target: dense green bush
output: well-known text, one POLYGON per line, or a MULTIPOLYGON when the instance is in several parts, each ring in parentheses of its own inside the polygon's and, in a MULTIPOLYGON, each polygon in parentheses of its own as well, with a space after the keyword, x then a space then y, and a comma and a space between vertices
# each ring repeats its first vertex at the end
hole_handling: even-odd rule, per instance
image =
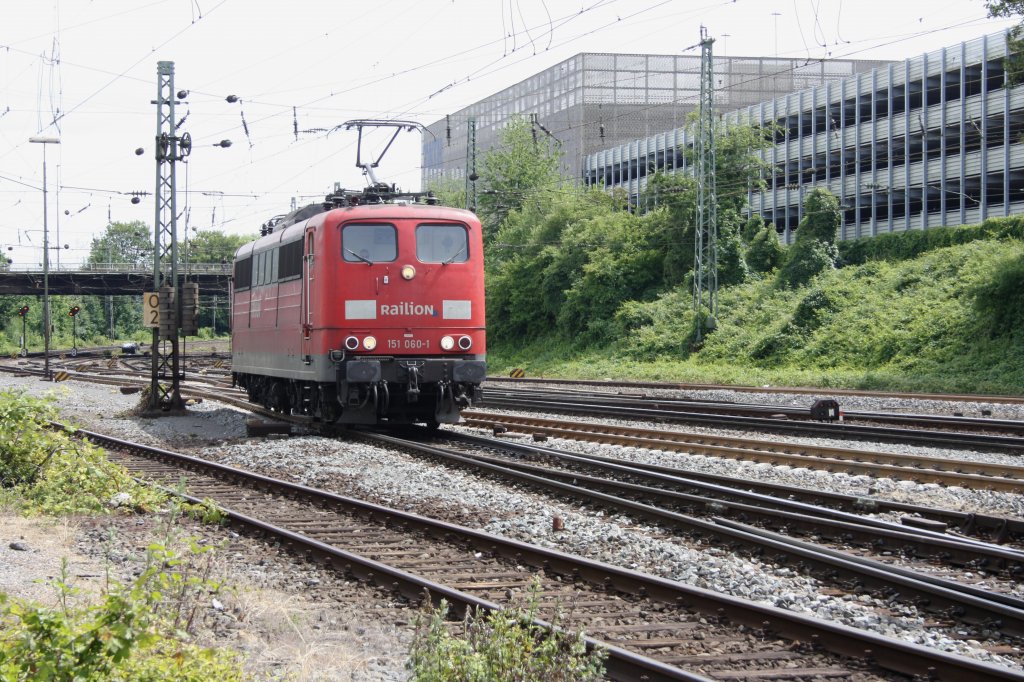
POLYGON ((0 487, 34 483, 50 460, 69 444, 66 437, 45 427, 46 421, 56 417, 57 412, 52 399, 31 397, 20 391, 0 391, 0 487))
POLYGON ((16 490, 19 505, 26 511, 48 514, 107 513, 115 509, 136 511, 155 508, 166 497, 154 489, 137 484, 124 468, 109 461, 104 451, 90 443, 71 438, 67 433, 48 427, 48 421, 57 417, 52 397, 36 398, 19 391, 0 392, 0 485, 16 490))
POLYGON ((619 305, 625 300, 650 298, 661 283, 665 216, 663 211, 641 216, 623 211, 610 210, 607 197, 586 194, 576 197, 563 197, 555 201, 555 208, 543 216, 528 210, 511 213, 490 250, 507 251, 488 264, 487 302, 490 336, 496 339, 534 338, 554 333, 588 342, 607 340, 610 321, 619 305))
POLYGON ((670 291, 649 302, 627 301, 616 311, 614 320, 617 343, 615 347, 632 359, 643 360, 654 360, 661 357, 677 357, 688 349, 694 333, 693 298, 687 287, 683 286, 670 291))
POLYGON ((765 222, 760 214, 753 214, 744 224, 740 234, 744 244, 749 245, 765 226, 765 222))
POLYGON ((588 653, 582 633, 571 633, 557 628, 559 618, 557 613, 550 620, 556 629, 548 629, 534 623, 539 611, 540 585, 536 579, 529 589, 528 600, 525 605, 514 605, 502 611, 467 614, 462 624, 463 637, 451 636, 446 623, 449 608, 443 600, 439 609, 425 609, 417 619, 415 636, 411 649, 410 664, 415 682, 514 682, 541 680, 548 682, 584 682, 603 679, 604 652, 597 650, 588 653))
POLYGON ((752 272, 761 273, 768 273, 779 267, 785 256, 785 248, 782 244, 773 224, 768 224, 757 232, 750 241, 745 256, 746 263, 752 272))
POLYGON ((837 256, 836 246, 811 239, 802 239, 798 237, 787 250, 784 263, 778 273, 778 279, 780 283, 792 287, 807 284, 815 276, 834 267, 837 256))
POLYGON ((897 233, 886 233, 877 236, 839 242, 840 260, 845 265, 856 265, 875 260, 899 261, 911 259, 933 250, 980 240, 1009 239, 1024 240, 1024 216, 1012 216, 1003 218, 990 218, 980 224, 945 227, 933 227, 926 230, 914 230, 897 233))
POLYGON ((746 280, 749 270, 744 257, 743 243, 740 234, 740 219, 736 211, 728 210, 723 212, 719 222, 718 231, 717 250, 718 286, 723 287, 739 284, 746 280))
POLYGON ((697 353, 690 346, 693 326, 691 285, 688 280, 649 300, 625 300, 616 308, 608 335, 616 340, 601 347, 583 348, 550 333, 535 338, 532 344, 495 342, 489 349, 489 360, 525 367, 532 375, 661 379, 666 380, 815 385, 878 389, 1020 394, 1024 385, 1024 349, 1020 331, 1024 326, 1024 239, 1006 238, 1010 230, 999 228, 1000 237, 932 250, 909 260, 875 260, 838 269, 828 268, 812 278, 810 287, 776 287, 773 278, 753 277, 743 284, 720 288, 718 327, 697 353))
POLYGON ((778 275, 779 283, 790 286, 796 286, 808 283, 814 276, 834 266, 840 254, 836 245, 838 229, 843 221, 838 199, 825 188, 815 188, 808 195, 804 203, 804 216, 799 225, 793 245, 788 250, 778 275))

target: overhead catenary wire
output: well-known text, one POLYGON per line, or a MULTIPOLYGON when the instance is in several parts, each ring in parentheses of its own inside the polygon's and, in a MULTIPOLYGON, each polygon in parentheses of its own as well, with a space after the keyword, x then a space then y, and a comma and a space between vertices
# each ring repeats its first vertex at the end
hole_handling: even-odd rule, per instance
MULTIPOLYGON (((293 109, 293 124, 297 115, 297 108, 291 105, 277 105, 269 102, 268 105, 277 106, 284 106, 286 111, 288 107, 293 109)), ((270 196, 276 193, 276 189, 284 185, 279 184, 277 187, 269 191, 260 191, 259 196, 270 196)), ((249 164, 242 164, 245 165, 253 165, 267 162, 263 158, 263 155, 259 158, 252 159, 249 164)), ((261 133, 261 145, 265 146, 270 143, 270 138, 265 138, 261 133)), ((331 158, 335 158, 337 154, 333 154, 320 163, 329 163, 331 158)), ((281 137, 274 136, 275 144, 279 144, 283 136, 281 137)), ((593 123, 585 120, 584 125, 592 125, 593 123)), ((618 116, 612 116, 607 120, 614 120, 618 116)), ((585 9, 581 3, 580 10, 585 9)), ((292 134, 292 139, 294 139, 294 132, 290 131, 292 134)), ((557 129, 553 126, 551 128, 553 131, 557 129)), ((545 119, 545 123, 547 123, 549 119, 545 119)), ((286 134, 283 129, 281 133, 286 134)), ((268 157, 271 159, 274 157, 268 157)))

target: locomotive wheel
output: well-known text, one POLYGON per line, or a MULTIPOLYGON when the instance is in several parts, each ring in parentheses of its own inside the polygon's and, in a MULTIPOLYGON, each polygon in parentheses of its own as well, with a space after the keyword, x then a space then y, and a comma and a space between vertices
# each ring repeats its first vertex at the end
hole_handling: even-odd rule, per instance
POLYGON ((319 392, 319 413, 322 421, 329 423, 337 421, 341 414, 341 407, 338 402, 335 391, 331 388, 322 385, 319 392))
POLYGON ((301 398, 301 387, 296 381, 289 381, 286 385, 286 389, 285 393, 286 403, 290 412, 294 414, 303 414, 303 406, 301 398))
POLYGON ((280 381, 274 381, 268 392, 270 405, 269 409, 285 414, 290 414, 290 405, 288 391, 286 385, 280 381))

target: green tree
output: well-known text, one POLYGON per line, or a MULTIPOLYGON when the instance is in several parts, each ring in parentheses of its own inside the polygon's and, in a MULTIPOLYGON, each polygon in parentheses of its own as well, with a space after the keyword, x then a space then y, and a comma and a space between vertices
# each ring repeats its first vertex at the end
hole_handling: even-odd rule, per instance
POLYGON ((804 202, 804 217, 797 229, 807 236, 832 246, 836 245, 838 236, 838 230, 843 218, 838 198, 828 190, 824 188, 815 188, 809 192, 804 202))
POLYGON ((661 256, 660 251, 653 247, 651 225, 655 223, 654 217, 640 217, 628 212, 618 211, 593 217, 574 225, 563 239, 563 252, 567 254, 584 254, 580 267, 571 279, 571 285, 565 291, 565 303, 558 312, 559 330, 583 341, 601 342, 611 340, 610 321, 616 309, 627 300, 643 300, 653 297, 661 281, 659 264, 661 256))
POLYGON ((256 239, 258 235, 230 235, 218 230, 194 231, 187 243, 187 251, 189 263, 198 264, 230 264, 233 260, 234 254, 239 247, 256 239))
POLYGON ((484 237, 488 240, 494 236, 508 215, 532 202, 549 203, 551 194, 560 188, 562 179, 559 171, 561 152, 556 141, 534 128, 526 118, 514 117, 501 132, 497 145, 484 154, 479 164, 478 199, 478 211, 484 224, 484 237))
MULTIPOLYGON (((696 187, 691 175, 658 173, 648 177, 647 191, 640 204, 657 208, 641 216, 631 212, 622 192, 554 192, 552 183, 521 183, 531 191, 507 193, 500 225, 487 244, 489 333, 493 339, 521 340, 554 335, 584 343, 606 341, 615 337, 613 320, 618 309, 629 301, 650 301, 665 289, 678 286, 693 268, 696 187)), ((756 151, 768 142, 763 130, 735 125, 721 131, 719 178, 719 280, 724 286, 742 282, 748 273, 739 236, 739 214, 745 207, 749 183, 756 183, 760 162, 756 151)), ((504 179, 524 177, 516 174, 540 167, 544 172, 525 173, 528 178, 553 177, 557 164, 552 157, 543 158, 540 136, 535 149, 531 130, 523 120, 506 130, 506 144, 499 155, 489 156, 488 173, 500 168, 507 170, 504 179), (533 166, 518 167, 516 158, 528 158, 533 166)), ((482 195, 495 206, 500 193, 482 195)))
MULTIPOLYGON (((1007 38, 1009 54, 1004 61, 1008 77, 1011 83, 1020 83, 1024 78, 1024 23, 1019 23, 1009 31, 1007 38)), ((985 5, 991 18, 1010 18, 1024 15, 1024 0, 986 0, 985 5)))
POLYGON ((490 332, 497 337, 535 336, 551 332, 564 305, 568 288, 580 275, 589 255, 588 246, 566 242, 566 235, 577 230, 577 226, 599 217, 619 213, 614 207, 614 199, 599 191, 580 194, 554 194, 544 206, 531 204, 509 214, 498 233, 487 248, 486 261, 488 272, 487 301, 490 332))
POLYGON ((133 221, 128 223, 117 222, 109 224, 101 235, 93 238, 86 264, 93 265, 112 264, 145 266, 152 264, 152 232, 148 225, 140 221, 133 221))
POLYGON ((823 271, 834 267, 839 255, 838 248, 836 244, 838 229, 842 221, 838 198, 825 188, 815 188, 808 195, 804 203, 804 216, 799 225, 793 245, 788 250, 786 259, 779 273, 779 281, 785 285, 794 286, 805 284, 813 277, 823 271))
MULTIPOLYGON (((728 214, 737 215, 746 209, 748 191, 764 188, 764 181, 759 177, 766 164, 757 153, 771 146, 773 128, 737 125, 718 128, 716 139, 716 183, 717 211, 721 224, 728 214)), ((669 238, 666 242, 663 275, 666 286, 678 285, 692 269, 694 260, 695 218, 697 199, 697 185, 692 175, 679 173, 667 174, 659 172, 649 178, 647 191, 642 200, 649 205, 656 205, 669 213, 669 238)), ((738 268, 726 274, 726 280, 743 281, 740 272, 743 268, 739 258, 732 255, 735 245, 729 242, 735 232, 730 224, 725 231, 726 240, 718 245, 726 250, 726 262, 738 268)), ((690 166, 694 164, 693 149, 688 147, 685 151, 690 166)))
POLYGON ((730 125, 720 128, 715 140, 716 170, 715 174, 719 216, 724 211, 730 209, 740 214, 745 209, 749 190, 757 191, 765 189, 766 183, 761 177, 761 171, 769 168, 770 164, 759 157, 758 152, 770 148, 773 143, 775 126, 730 125))
POLYGON ((466 192, 465 181, 461 179, 444 177, 432 180, 427 183, 426 190, 433 192, 440 205, 449 207, 462 208, 466 208, 466 192))
POLYGON ((664 254, 661 273, 663 284, 667 286, 677 286, 693 268, 695 245, 695 215, 697 200, 697 190, 696 183, 692 176, 680 173, 674 174, 659 173, 649 179, 647 201, 653 205, 657 205, 666 216, 665 238, 663 244, 664 254))
MULTIPOLYGON (((190 268, 199 267, 230 268, 236 251, 241 246, 256 239, 257 234, 245 235, 227 234, 218 230, 206 230, 198 231, 193 228, 193 233, 185 245, 185 257, 190 268)), ((221 334, 229 328, 228 313, 228 301, 223 297, 214 297, 201 290, 198 314, 200 328, 209 328, 213 334, 221 334)))
MULTIPOLYGON (((139 220, 125 223, 119 222, 108 224, 103 232, 92 240, 89 254, 86 259, 86 267, 105 269, 151 271, 153 255, 152 232, 149 226, 139 220)), ((141 300, 136 296, 88 296, 82 298, 82 312, 79 316, 79 332, 82 339, 105 336, 112 338, 130 337, 141 332, 141 300)))

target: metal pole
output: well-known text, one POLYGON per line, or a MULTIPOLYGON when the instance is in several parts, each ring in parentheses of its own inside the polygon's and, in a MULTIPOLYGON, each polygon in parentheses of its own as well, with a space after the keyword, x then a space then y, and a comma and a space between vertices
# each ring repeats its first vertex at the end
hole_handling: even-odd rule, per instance
POLYGON ((51 380, 49 360, 51 322, 50 321, 49 290, 48 283, 49 275, 48 212, 46 153, 46 144, 60 144, 60 139, 55 137, 34 136, 29 138, 29 143, 38 143, 43 145, 43 230, 44 234, 43 243, 44 252, 43 257, 44 284, 43 301, 44 349, 44 372, 45 380, 51 380))
POLYGON ((48 213, 47 205, 46 147, 44 143, 43 148, 43 195, 44 199, 43 210, 44 235, 43 242, 44 293, 43 310, 44 332, 44 375, 47 381, 51 379, 49 360, 51 319, 50 314, 48 285, 49 265, 48 225, 47 220, 48 213))
MULTIPOLYGON (((107 304, 109 327, 108 338, 113 340, 115 336, 114 324, 113 301, 112 295, 107 295, 107 304)), ((112 252, 111 237, 108 226, 108 233, 107 237, 108 247, 108 261, 107 266, 108 270, 112 270, 112 252)))

